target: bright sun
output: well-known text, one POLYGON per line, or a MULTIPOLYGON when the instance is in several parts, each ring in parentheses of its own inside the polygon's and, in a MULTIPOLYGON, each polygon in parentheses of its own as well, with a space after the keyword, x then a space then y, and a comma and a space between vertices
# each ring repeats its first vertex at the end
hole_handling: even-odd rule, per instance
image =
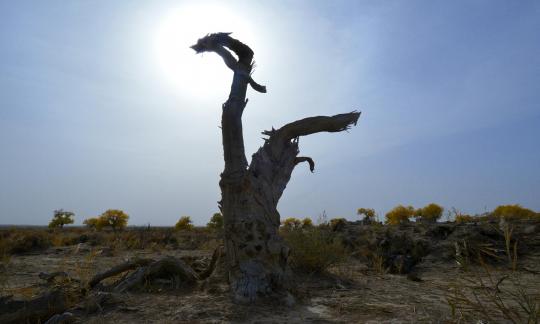
POLYGON ((163 18, 158 27, 155 48, 155 52, 160 69, 169 83, 183 95, 188 95, 197 98, 204 96, 213 96, 224 93, 224 89, 228 91, 228 87, 232 78, 232 72, 225 65, 219 56, 212 53, 196 55, 190 46, 196 43, 198 39, 209 33, 218 32, 234 32, 234 36, 239 38, 248 43, 253 42, 252 27, 244 20, 225 8, 217 6, 186 6, 170 12, 163 18))

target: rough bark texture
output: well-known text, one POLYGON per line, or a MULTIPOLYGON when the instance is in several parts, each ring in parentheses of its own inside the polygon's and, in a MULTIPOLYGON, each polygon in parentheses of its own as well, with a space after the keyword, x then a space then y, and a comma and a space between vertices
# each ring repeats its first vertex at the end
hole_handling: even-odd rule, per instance
POLYGON ((294 167, 300 162, 308 162, 312 173, 314 169, 314 161, 308 157, 299 157, 298 137, 320 132, 340 132, 357 123, 360 113, 354 112, 329 117, 319 116, 295 121, 276 130, 262 132, 268 136, 263 146, 253 156, 249 167, 245 155, 242 128, 242 114, 247 103, 246 94, 248 85, 258 92, 266 92, 266 88, 255 82, 251 76, 253 64, 253 51, 246 45, 230 37, 228 33, 209 34, 192 47, 197 53, 206 52, 214 52, 221 56, 228 67, 234 71, 233 80, 229 97, 222 107, 222 131, 225 166, 220 182, 222 197, 220 207, 225 223, 225 245, 230 284, 234 300, 241 302, 252 302, 262 296, 274 296, 283 293, 287 285, 289 249, 279 235, 280 216, 277 210, 277 204, 291 176, 294 167), (231 54, 229 50, 235 53, 238 59, 231 54))

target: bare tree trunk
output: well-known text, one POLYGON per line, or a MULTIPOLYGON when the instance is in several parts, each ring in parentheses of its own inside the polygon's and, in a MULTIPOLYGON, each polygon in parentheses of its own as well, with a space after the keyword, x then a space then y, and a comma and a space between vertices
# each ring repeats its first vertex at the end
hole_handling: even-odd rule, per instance
POLYGON ((246 45, 224 33, 209 34, 191 47, 198 53, 208 51, 217 53, 234 72, 229 99, 223 104, 222 119, 222 131, 225 166, 220 182, 222 197, 220 208, 224 217, 226 254, 229 272, 229 281, 234 300, 241 302, 252 302, 260 297, 281 294, 287 287, 289 249, 279 235, 280 216, 276 206, 290 178, 294 167, 301 162, 308 162, 312 173, 314 169, 314 161, 308 157, 298 157, 299 150, 298 141, 299 137, 319 132, 341 132, 357 122, 360 112, 353 112, 329 117, 319 116, 295 121, 276 130, 264 131, 263 134, 268 136, 264 144, 253 156, 249 167, 245 156, 241 117, 247 103, 246 94, 248 84, 258 92, 266 92, 266 88, 258 84, 251 78, 253 51, 246 45), (229 50, 236 53, 238 60, 231 54, 229 50))

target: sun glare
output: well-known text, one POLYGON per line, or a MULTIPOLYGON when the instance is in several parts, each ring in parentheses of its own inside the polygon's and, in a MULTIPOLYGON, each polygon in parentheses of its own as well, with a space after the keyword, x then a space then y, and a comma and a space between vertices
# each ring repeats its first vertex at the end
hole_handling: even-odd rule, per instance
POLYGON ((232 72, 225 65, 219 56, 213 53, 197 54, 190 48, 200 38, 209 33, 218 32, 233 32, 235 36, 247 42, 254 42, 251 34, 252 28, 246 21, 226 8, 218 6, 200 6, 198 7, 181 7, 166 14, 159 24, 157 34, 155 48, 155 56, 160 69, 166 80, 177 91, 183 95, 198 98, 205 96, 214 96, 224 93, 224 89, 228 91, 228 87, 232 78, 232 72))

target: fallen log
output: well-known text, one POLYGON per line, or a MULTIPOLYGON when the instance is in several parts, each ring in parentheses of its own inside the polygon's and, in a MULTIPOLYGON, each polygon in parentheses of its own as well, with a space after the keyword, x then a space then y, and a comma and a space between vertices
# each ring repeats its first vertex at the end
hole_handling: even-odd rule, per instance
POLYGON ((127 271, 136 269, 140 267, 146 266, 155 261, 151 259, 143 259, 137 258, 128 261, 124 263, 118 265, 104 272, 96 274, 89 282, 88 285, 91 288, 95 287, 99 283, 103 280, 110 277, 120 274, 127 271))

